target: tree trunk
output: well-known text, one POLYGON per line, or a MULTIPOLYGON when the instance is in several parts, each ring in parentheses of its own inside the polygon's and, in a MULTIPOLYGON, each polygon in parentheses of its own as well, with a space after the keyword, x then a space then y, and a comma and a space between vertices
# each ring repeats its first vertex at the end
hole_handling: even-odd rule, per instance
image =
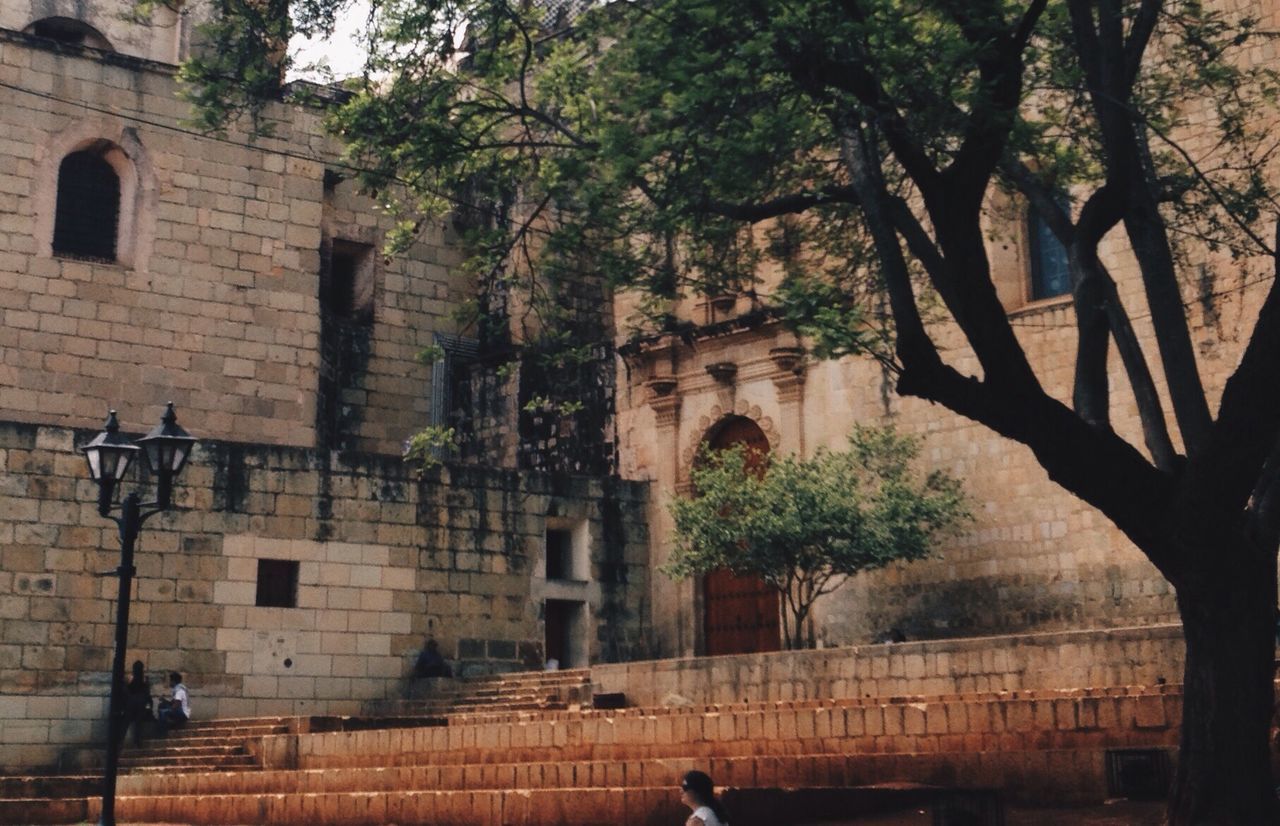
POLYGON ((1275 556, 1252 551, 1241 554, 1215 554, 1213 572, 1179 589, 1179 605, 1186 643, 1183 719, 1178 764, 1169 804, 1168 826, 1248 826, 1280 823, 1280 814, 1271 773, 1270 736, 1274 707, 1276 579, 1275 556), (1241 557, 1250 557, 1248 562, 1237 564, 1241 557))

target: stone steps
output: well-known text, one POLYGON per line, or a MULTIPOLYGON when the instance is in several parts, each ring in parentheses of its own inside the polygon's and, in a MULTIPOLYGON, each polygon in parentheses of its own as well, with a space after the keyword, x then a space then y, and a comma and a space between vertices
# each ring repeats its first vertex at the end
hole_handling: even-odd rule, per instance
POLYGON ((299 768, 485 763, 507 761, 652 759, 683 755, 704 758, 757 754, 763 742, 775 754, 858 753, 925 753, 975 751, 1161 747, 1175 744, 1181 716, 1181 695, 1162 687, 1148 693, 1043 695, 1037 698, 977 697, 969 700, 900 702, 863 699, 799 703, 747 704, 712 707, 483 716, 452 719, 448 727, 323 734, 292 738, 266 738, 263 743, 265 766, 282 767, 275 753, 285 746, 299 768))
MULTIPOLYGON (((1161 686, 738 703, 610 710, 519 707, 532 692, 504 685, 508 703, 495 707, 487 693, 450 703, 448 717, 254 718, 193 722, 164 742, 127 755, 119 790, 120 822, 295 824, 305 822, 352 826, 369 823, 540 826, 553 823, 631 825, 682 822, 676 789, 681 774, 694 767, 708 772, 743 802, 758 794, 761 806, 734 812, 734 826, 797 823, 786 818, 803 811, 806 823, 816 823, 809 797, 789 797, 791 809, 777 807, 779 788, 795 787, 822 798, 832 790, 891 779, 942 786, 1008 788, 1022 798, 1091 801, 1106 795, 1105 752, 1115 748, 1174 749, 1181 712, 1180 686, 1161 686)), ((77 822, 96 819, 96 792, 67 778, 61 798, 82 801, 78 816, 68 820, 5 819, 14 809, 0 809, 0 823, 77 822)), ((14 781, 9 798, 37 787, 14 781)), ((67 802, 60 817, 76 809, 67 802)))
POLYGON ((378 713, 455 715, 482 712, 564 710, 589 704, 591 693, 591 679, 589 669, 548 672, 523 672, 481 676, 457 680, 447 679, 428 679, 414 685, 410 697, 377 703, 374 708, 378 713))
POLYGON ((254 756, 246 753, 215 756, 168 756, 152 757, 141 760, 121 759, 120 768, 122 772, 152 771, 157 772, 190 771, 200 771, 214 769, 235 769, 256 768, 258 764, 254 756))
MULTIPOLYGON (((888 781, 905 781, 938 785, 977 786, 994 776, 1037 794, 1043 789, 1063 793, 1064 777, 1082 774, 1081 769, 1096 769, 1095 776, 1105 785, 1103 749, 1034 751, 944 752, 925 754, 805 754, 789 756, 744 756, 704 759, 685 757, 621 760, 520 762, 348 769, 341 771, 319 769, 241 772, 212 772, 174 776, 134 775, 121 779, 119 794, 140 797, 179 795, 202 796, 351 793, 406 790, 477 791, 524 789, 675 787, 686 770, 708 770, 721 784, 746 788, 771 787, 856 786, 888 781)), ((1095 788, 1075 791, 1106 792, 1095 788)))
MULTIPOLYGON (((479 826, 486 823, 507 826, 549 826, 570 823, 580 826, 655 826, 683 822, 689 811, 679 803, 678 789, 671 787, 629 788, 456 791, 391 790, 378 792, 209 796, 117 797, 117 816, 122 822, 141 823, 227 824, 252 823, 264 826, 295 826, 300 823, 323 823, 327 826, 372 826, 426 824, 433 826, 479 826)), ((945 791, 912 785, 860 788, 812 788, 800 790, 769 788, 725 789, 722 798, 735 826, 795 826, 800 823, 847 822, 851 816, 898 811, 928 809, 956 798, 945 791)), ((97 801, 89 800, 86 813, 91 821, 99 816, 97 801)))
POLYGON ((0 800, 24 798, 49 798, 56 799, 90 795, 99 791, 102 785, 102 775, 46 775, 24 776, 0 776, 0 800))
POLYGON ((169 745, 131 750, 122 753, 122 759, 141 761, 179 756, 193 757, 235 755, 246 753, 243 743, 229 743, 217 738, 203 738, 199 740, 185 742, 181 745, 169 745), (197 746, 190 743, 202 743, 197 746))

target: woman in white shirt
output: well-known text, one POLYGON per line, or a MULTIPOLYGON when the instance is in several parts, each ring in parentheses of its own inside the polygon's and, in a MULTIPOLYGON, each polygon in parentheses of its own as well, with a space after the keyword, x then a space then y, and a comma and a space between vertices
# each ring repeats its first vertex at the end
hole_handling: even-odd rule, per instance
POLYGON ((684 826, 729 826, 726 812, 714 793, 714 785, 712 779, 706 774, 700 771, 690 771, 684 775, 681 784, 681 801, 691 809, 692 813, 684 826))

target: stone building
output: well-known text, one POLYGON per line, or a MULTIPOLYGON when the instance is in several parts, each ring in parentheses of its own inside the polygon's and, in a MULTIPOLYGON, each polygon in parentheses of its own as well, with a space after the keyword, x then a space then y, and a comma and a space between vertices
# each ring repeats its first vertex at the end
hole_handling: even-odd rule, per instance
POLYGON ((642 650, 648 582, 644 486, 610 477, 522 471, 514 399, 493 401, 479 429, 498 449, 485 461, 417 474, 399 458, 405 438, 432 421, 448 421, 450 389, 467 388, 465 362, 474 353, 450 313, 469 291, 447 225, 429 226, 407 256, 385 259, 379 250, 389 221, 349 183, 317 109, 282 100, 267 107, 273 137, 203 136, 183 125, 190 108, 179 96, 175 65, 199 43, 200 4, 158 11, 146 25, 123 19, 128 4, 35 0, 0 6, 0 509, 0 767, 54 763, 68 749, 100 738, 113 632, 118 546, 113 525, 96 514, 94 490, 77 449, 100 428, 108 407, 118 408, 124 431, 147 430, 170 398, 200 446, 177 486, 179 510, 149 522, 138 551, 128 659, 141 659, 157 684, 170 669, 185 673, 198 716, 356 711, 366 702, 396 696, 429 635, 462 672, 539 668, 552 657, 567 667, 623 658, 642 650), (418 352, 439 340, 456 361, 434 368, 418 362, 418 352))
MULTIPOLYGON (((178 486, 180 509, 149 524, 140 545, 130 650, 155 676, 173 668, 188 674, 198 716, 346 712, 398 693, 428 635, 466 672, 763 650, 778 646, 769 593, 719 575, 677 584, 654 572, 671 548, 667 498, 684 493, 699 445, 745 442, 787 454, 841 446, 852 424, 889 421, 924 438, 925 460, 966 479, 978 516, 972 530, 931 560, 862 575, 820 603, 814 627, 823 646, 866 642, 897 628, 912 640, 1007 633, 1156 625, 1177 620, 1172 589, 1104 518, 1050 482, 1028 451, 939 408, 897 397, 874 361, 819 361, 767 311, 768 277, 752 291, 685 302, 677 309, 690 334, 601 349, 599 362, 573 376, 501 371, 450 312, 471 294, 450 223, 427 227, 408 255, 384 259, 379 248, 390 221, 352 186, 317 109, 285 99, 267 106, 273 137, 203 136, 188 129, 174 66, 199 44, 200 3, 160 11, 145 25, 120 17, 129 1, 17 0, 0 6, 0 767, 46 763, 100 735, 112 633, 117 545, 76 449, 98 430, 108 407, 118 407, 126 431, 146 430, 170 398, 201 446, 178 486), (466 440, 461 460, 418 476, 400 460, 404 440, 426 424, 458 425, 466 440), (591 402, 570 428, 523 408, 544 382, 580 382, 591 402), (752 644, 734 647, 714 627, 716 617, 761 617, 752 644), (433 344, 446 355, 431 368, 415 357, 433 344)), ((1070 398, 1074 313, 1037 225, 991 228, 999 291, 1046 388, 1070 398)), ((1207 385, 1216 393, 1235 361, 1265 285, 1237 266, 1207 259, 1204 282, 1185 287, 1207 385)), ((610 310, 596 321, 625 341, 626 296, 610 305, 585 281, 578 304, 610 310)), ((1108 258, 1128 306, 1143 306, 1133 262, 1117 247, 1108 258)), ((1115 427, 1126 437, 1138 432, 1136 410, 1117 380, 1115 427)), ((960 369, 977 369, 954 335, 936 333, 960 369)), ((1149 348, 1153 332, 1139 313, 1138 333, 1149 348)))
MULTIPOLYGON (((754 291, 683 303, 677 310, 687 334, 644 340, 630 352, 630 380, 618 393, 622 475, 654 481, 650 509, 653 563, 660 566, 670 552, 667 498, 689 492, 689 473, 700 446, 745 442, 767 451, 808 455, 819 446, 841 450, 854 424, 888 424, 923 438, 923 461, 963 479, 977 518, 969 531, 930 559, 862 574, 816 604, 813 626, 824 647, 877 640, 897 630, 910 640, 1179 622, 1173 589, 1150 562, 1101 514, 1054 484, 1027 449, 945 409, 892 393, 893 380, 870 358, 815 361, 797 338, 765 310, 770 284, 767 277, 754 291)), ((1045 285, 1043 271, 1054 266, 1052 251, 1039 260, 1031 238, 1038 228, 1029 217, 1025 223, 995 230, 993 266, 999 292, 1030 361, 1048 392, 1070 405, 1074 370, 1075 319, 1069 291, 1062 283, 1045 285)), ((777 648, 776 596, 747 582, 712 576, 699 581, 654 580, 655 648, 669 655, 739 652, 743 647, 710 627, 717 623, 758 622, 760 640, 751 650, 777 648)), ((1264 271, 1222 257, 1207 257, 1201 282, 1183 287, 1204 381, 1212 406, 1243 349, 1270 280, 1264 271)), ((1120 435, 1141 445, 1141 425, 1115 349, 1110 356, 1113 423, 1120 435)), ((1126 250, 1112 244, 1107 262, 1128 308, 1146 307, 1136 265, 1126 250)), ((931 331, 950 362, 963 372, 976 373, 979 366, 955 331, 940 325, 931 331)), ((1147 354, 1156 352, 1149 316, 1136 309, 1135 328, 1147 354)))

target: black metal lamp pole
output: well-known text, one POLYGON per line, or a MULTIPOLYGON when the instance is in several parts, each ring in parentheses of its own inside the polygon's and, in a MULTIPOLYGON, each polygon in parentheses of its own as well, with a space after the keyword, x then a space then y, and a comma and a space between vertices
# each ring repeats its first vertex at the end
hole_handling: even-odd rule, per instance
POLYGON ((118 568, 119 588, 109 706, 107 758, 103 790, 103 802, 100 826, 115 826, 115 796, 120 754, 126 726, 125 714, 124 679, 132 579, 135 575, 134 548, 143 524, 150 517, 170 508, 173 481, 184 465, 195 442, 176 422, 174 407, 170 401, 160 425, 135 443, 120 434, 115 410, 110 410, 104 431, 81 449, 86 455, 91 478, 99 485, 98 512, 118 523, 121 546, 121 562, 118 568), (118 518, 111 515, 115 490, 140 450, 145 454, 150 470, 158 476, 156 502, 143 504, 136 490, 128 494, 120 505, 118 518))

